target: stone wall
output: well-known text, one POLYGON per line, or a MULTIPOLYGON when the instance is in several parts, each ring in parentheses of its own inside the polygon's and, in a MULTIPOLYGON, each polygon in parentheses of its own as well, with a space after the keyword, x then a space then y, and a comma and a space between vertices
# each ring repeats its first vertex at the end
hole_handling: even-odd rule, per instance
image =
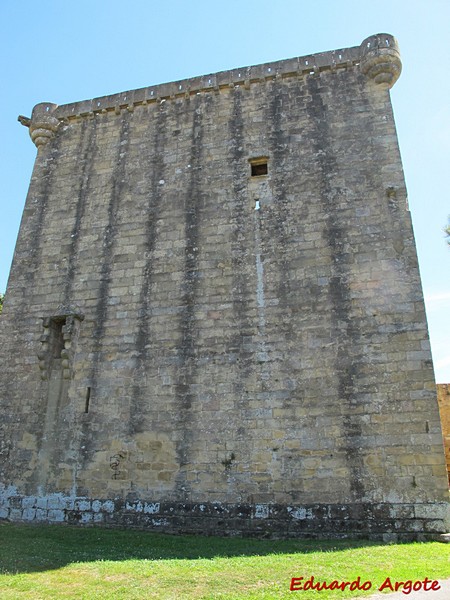
POLYGON ((168 531, 210 531, 215 528, 244 533, 268 531, 281 534, 355 534, 428 535, 445 530, 446 471, 419 274, 389 92, 401 69, 396 40, 387 34, 369 37, 361 46, 183 81, 63 106, 37 104, 31 118, 20 117, 38 148, 0 325, 2 429, 2 516, 15 519, 145 525, 158 521, 168 531))
POLYGON ((442 427, 447 468, 449 482, 450 484, 450 384, 437 384, 437 396, 442 427))
POLYGON ((47 496, 20 496, 15 489, 1 487, 0 492, 0 519, 38 523, 81 525, 123 526, 177 534, 192 533, 229 536, 242 535, 257 537, 299 537, 368 538, 381 541, 412 540, 425 540, 439 536, 446 518, 448 506, 445 502, 437 503, 396 504, 378 503, 354 503, 343 505, 329 505, 317 504, 303 505, 231 503, 209 503, 128 501, 122 498, 103 500, 54 493, 47 496))

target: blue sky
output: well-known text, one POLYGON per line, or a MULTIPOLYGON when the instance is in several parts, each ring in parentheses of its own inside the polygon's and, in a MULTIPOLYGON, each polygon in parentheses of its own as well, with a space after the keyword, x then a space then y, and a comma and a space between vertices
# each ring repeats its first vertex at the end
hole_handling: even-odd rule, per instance
POLYGON ((447 180, 450 152, 450 4, 449 0, 285 0, 171 1, 137 0, 127 3, 116 0, 79 0, 72 2, 57 0, 0 0, 0 68, 2 87, 0 103, 1 158, 0 162, 1 202, 0 237, 0 292, 5 290, 15 242, 36 152, 26 130, 16 121, 19 114, 30 116, 33 105, 45 101, 61 104, 227 69, 357 45, 373 33, 386 32, 397 36, 402 54, 403 73, 391 92, 405 173, 423 283, 437 382, 450 382, 450 252, 442 230, 450 213, 450 187, 447 180))

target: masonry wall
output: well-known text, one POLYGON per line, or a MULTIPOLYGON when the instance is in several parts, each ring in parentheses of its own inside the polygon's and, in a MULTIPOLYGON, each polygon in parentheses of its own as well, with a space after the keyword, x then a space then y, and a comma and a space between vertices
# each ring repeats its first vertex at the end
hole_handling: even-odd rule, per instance
POLYGON ((446 462, 449 481, 450 484, 450 384, 437 384, 437 396, 440 416, 441 420, 444 443, 446 462))
POLYGON ((447 483, 439 418, 419 275, 388 86, 361 72, 360 49, 349 49, 347 63, 309 70, 293 70, 292 60, 264 67, 264 78, 233 74, 231 83, 196 88, 181 81, 178 94, 163 95, 163 86, 140 102, 139 91, 78 106, 38 105, 28 127, 39 146, 1 320, 2 468, 3 518, 138 525, 174 531, 280 533, 284 535, 354 533, 425 535, 445 530, 447 483), (267 158, 268 175, 252 176, 250 160, 267 158))

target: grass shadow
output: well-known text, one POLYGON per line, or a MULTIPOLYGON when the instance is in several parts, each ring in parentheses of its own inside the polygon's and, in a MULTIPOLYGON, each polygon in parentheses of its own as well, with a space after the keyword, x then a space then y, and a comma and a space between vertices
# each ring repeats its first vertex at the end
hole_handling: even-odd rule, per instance
POLYGON ((0 527, 0 573, 22 573, 37 572, 57 569, 71 563, 99 561, 148 560, 175 560, 243 556, 263 556, 282 553, 303 554, 317 552, 343 551, 348 549, 384 545, 380 542, 365 540, 301 540, 297 539, 285 540, 269 540, 191 535, 178 536, 135 530, 89 528, 55 525, 33 525, 2 523, 0 527))

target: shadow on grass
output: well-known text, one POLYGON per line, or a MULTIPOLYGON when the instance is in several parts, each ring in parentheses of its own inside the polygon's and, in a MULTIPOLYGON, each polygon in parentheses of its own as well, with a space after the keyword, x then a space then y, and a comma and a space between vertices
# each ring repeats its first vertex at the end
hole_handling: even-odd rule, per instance
POLYGON ((127 530, 92 528, 83 528, 55 525, 28 525, 4 523, 0 525, 0 573, 20 573, 46 571, 59 568, 74 562, 139 560, 208 559, 215 557, 260 556, 283 553, 303 553, 341 551, 352 548, 382 545, 381 543, 364 540, 264 540, 240 538, 209 537, 194 535, 174 536, 135 530, 127 530))

